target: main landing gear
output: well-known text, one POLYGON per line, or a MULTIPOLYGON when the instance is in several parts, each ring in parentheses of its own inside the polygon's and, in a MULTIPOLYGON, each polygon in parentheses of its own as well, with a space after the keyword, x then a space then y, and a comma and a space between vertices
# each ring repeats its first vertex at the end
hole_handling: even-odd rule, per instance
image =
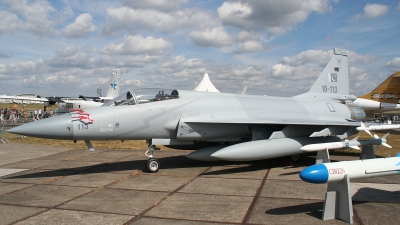
POLYGON ((158 172, 158 171, 160 167, 160 163, 158 159, 154 158, 153 157, 154 151, 158 150, 160 149, 155 147, 157 146, 153 145, 152 145, 151 141, 149 142, 148 143, 148 148, 146 152, 145 153, 149 158, 149 160, 147 161, 145 169, 150 173, 153 173, 158 172))

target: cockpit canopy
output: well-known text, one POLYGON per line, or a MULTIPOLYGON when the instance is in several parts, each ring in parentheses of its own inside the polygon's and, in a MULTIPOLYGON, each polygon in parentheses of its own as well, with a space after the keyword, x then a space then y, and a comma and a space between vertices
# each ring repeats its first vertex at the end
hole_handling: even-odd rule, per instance
POLYGON ((179 94, 177 90, 168 89, 148 88, 144 88, 142 89, 134 90, 130 90, 111 100, 102 105, 105 106, 114 106, 135 105, 142 104, 151 102, 168 100, 172 99, 176 99, 179 98, 179 94))

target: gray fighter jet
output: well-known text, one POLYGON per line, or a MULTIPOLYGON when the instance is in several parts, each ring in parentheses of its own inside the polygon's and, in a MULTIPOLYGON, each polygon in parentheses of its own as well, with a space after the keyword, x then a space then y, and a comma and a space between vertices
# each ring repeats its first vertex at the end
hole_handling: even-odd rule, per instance
POLYGON ((199 149, 188 155, 189 158, 206 161, 211 160, 248 161, 300 154, 304 152, 300 148, 306 145, 319 143, 336 142, 349 135, 357 133, 356 127, 360 127, 360 120, 364 120, 365 114, 361 108, 342 104, 348 101, 353 101, 357 98, 349 94, 347 51, 334 48, 334 55, 309 92, 293 97, 277 97, 208 92, 201 92, 170 89, 143 89, 129 91, 100 107, 72 113, 22 125, 8 130, 8 132, 29 136, 57 139, 80 140, 147 140, 149 148, 145 154, 150 158, 145 168, 150 172, 158 172, 160 165, 159 161, 152 156, 158 144, 180 148, 199 149))

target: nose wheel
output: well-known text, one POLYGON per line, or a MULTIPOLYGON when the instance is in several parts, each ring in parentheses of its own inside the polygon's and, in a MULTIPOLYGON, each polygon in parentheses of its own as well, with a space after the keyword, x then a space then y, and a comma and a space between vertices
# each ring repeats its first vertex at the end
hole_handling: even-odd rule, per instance
POLYGON ((153 173, 158 172, 158 171, 160 167, 160 163, 158 159, 154 158, 153 159, 154 151, 159 150, 159 148, 156 148, 154 144, 153 146, 150 140, 148 143, 148 149, 145 154, 145 155, 149 157, 149 159, 146 164, 146 168, 145 168, 149 173, 153 173))
POLYGON ((146 169, 149 173, 153 173, 158 172, 160 165, 160 163, 158 159, 154 158, 150 158, 147 162, 146 165, 146 169))

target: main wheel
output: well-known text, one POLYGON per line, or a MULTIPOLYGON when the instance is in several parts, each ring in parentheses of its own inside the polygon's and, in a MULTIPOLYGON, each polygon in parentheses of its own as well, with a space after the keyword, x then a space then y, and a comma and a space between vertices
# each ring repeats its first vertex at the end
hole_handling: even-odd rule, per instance
POLYGON ((301 154, 294 154, 290 156, 291 161, 294 163, 299 162, 301 158, 301 154))
POLYGON ((151 158, 147 161, 146 165, 146 169, 149 173, 153 173, 158 172, 160 166, 160 162, 156 159, 155 158, 151 158))

